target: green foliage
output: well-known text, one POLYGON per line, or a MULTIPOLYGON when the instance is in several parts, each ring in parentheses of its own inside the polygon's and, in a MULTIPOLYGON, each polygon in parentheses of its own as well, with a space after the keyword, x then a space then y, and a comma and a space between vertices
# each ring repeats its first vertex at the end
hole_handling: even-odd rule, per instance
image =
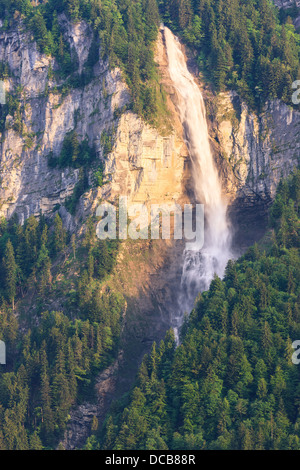
POLYGON ((269 0, 233 0, 229 2, 225 0, 202 0, 196 3, 189 0, 160 0, 159 4, 162 18, 166 24, 180 33, 187 44, 195 48, 199 54, 198 64, 203 72, 207 74, 214 84, 217 91, 222 91, 227 87, 235 89, 248 103, 251 107, 260 109, 267 99, 279 98, 291 105, 292 82, 299 78, 300 62, 300 38, 288 16, 280 13, 269 0))
POLYGON ((7 95, 7 100, 6 104, 0 106, 0 132, 5 132, 6 119, 9 114, 13 119, 13 123, 12 127, 17 133, 22 134, 23 129, 22 116, 21 118, 22 113, 21 98, 21 93, 19 89, 18 89, 13 92, 7 95))
POLYGON ((0 64, 0 79, 3 80, 4 80, 12 76, 12 72, 8 63, 6 62, 1 61, 0 64))
POLYGON ((103 185, 103 169, 101 167, 95 172, 94 177, 94 179, 96 187, 102 187, 103 185))
MULTIPOLYGON (((121 295, 103 291, 101 282, 113 269, 119 246, 114 242, 97 242, 93 221, 89 220, 84 245, 78 249, 80 256, 84 259, 75 292, 76 302, 66 303, 65 312, 45 311, 34 318, 25 319, 20 315, 19 302, 30 289, 43 305, 53 289, 53 271, 58 264, 62 265, 68 251, 74 255, 76 244, 75 236, 69 241, 60 217, 57 213, 50 225, 42 216, 37 220, 31 216, 22 227, 13 220, 0 219, 0 338, 6 342, 8 362, 6 368, 0 368, 0 450, 19 450, 55 448, 68 422, 71 405, 88 400, 94 400, 95 379, 99 371, 108 366, 117 354, 124 307, 124 300, 121 295), (85 260, 90 258, 94 264, 90 277, 86 276, 89 260, 85 266, 85 260), (15 300, 17 315, 13 312, 15 300)), ((71 298, 73 293, 65 291, 65 296, 71 298)), ((96 431, 97 424, 94 419, 92 430, 96 431)))
MULTIPOLYGON (((95 159, 96 155, 95 149, 90 147, 87 139, 81 142, 79 140, 76 131, 74 130, 65 135, 61 152, 59 156, 55 157, 52 151, 48 156, 48 165, 52 168, 58 167, 61 168, 71 167, 76 168, 80 168, 79 180, 75 186, 73 193, 65 202, 65 206, 70 213, 74 215, 76 211, 77 204, 80 198, 89 187, 88 178, 88 169, 95 159)), ((99 168, 95 181, 96 185, 102 185, 102 177, 101 168, 99 168)))
POLYGON ((110 129, 109 131, 104 130, 101 135, 101 144, 103 151, 103 155, 105 159, 112 150, 115 135, 115 131, 114 129, 110 129))
POLYGON ((0 0, 0 16, 10 23, 17 10, 23 15, 28 28, 33 34, 39 48, 42 52, 55 56, 60 67, 60 77, 68 80, 71 86, 80 87, 89 82, 93 74, 93 67, 99 57, 99 47, 102 60, 108 59, 111 67, 120 66, 132 93, 132 109, 148 121, 157 125, 164 122, 166 115, 166 108, 160 88, 158 73, 155 65, 153 51, 159 24, 159 14, 156 0, 138 0, 134 2, 130 0, 95 0, 91 2, 87 0, 64 0, 60 3, 56 0, 49 0, 41 5, 34 7, 29 0, 18 0, 10 2, 6 0, 0 0), (77 60, 75 52, 71 50, 68 42, 64 36, 64 32, 58 20, 58 15, 64 12, 71 21, 76 22, 83 19, 91 25, 93 32, 93 40, 85 68, 80 76, 77 71, 77 60))
POLYGON ((62 149, 60 154, 57 159, 52 152, 49 156, 48 164, 51 168, 58 167, 62 168, 71 167, 75 168, 84 167, 90 165, 95 158, 96 154, 94 149, 89 146, 87 139, 81 142, 80 142, 77 134, 75 130, 73 130, 66 134, 63 142, 62 149))
POLYGON ((131 91, 132 99, 132 109, 152 124, 161 125, 167 118, 167 109, 153 55, 154 44, 157 34, 160 18, 174 30, 178 31, 189 46, 196 48, 199 55, 198 64, 214 83, 217 91, 223 90, 227 87, 235 89, 248 103, 251 107, 260 109, 267 99, 279 98, 291 105, 291 83, 299 77, 300 36, 296 32, 290 17, 297 14, 293 11, 285 14, 277 10, 270 0, 232 0, 229 4, 224 0, 202 0, 198 2, 187 0, 158 0, 160 16, 156 0, 104 0, 91 2, 87 0, 50 0, 35 8, 28 0, 0 1, 0 16, 6 19, 6 23, 11 22, 17 10, 23 15, 26 25, 33 33, 39 49, 45 53, 55 56, 60 67, 61 78, 67 79, 70 86, 78 87, 83 86, 90 81, 93 75, 93 66, 97 63, 99 56, 103 59, 108 59, 111 67, 120 66, 131 91), (83 19, 91 25, 93 32, 92 44, 87 62, 81 76, 77 71, 77 58, 65 36, 57 17, 64 12, 73 23, 83 19))
POLYGON ((237 262, 229 261, 223 282, 217 276, 212 282, 209 290, 201 295, 186 325, 181 345, 176 349, 173 332, 169 332, 159 348, 154 344, 151 353, 145 357, 139 371, 135 387, 130 396, 115 406, 93 446, 108 449, 120 450, 147 449, 163 450, 232 449, 248 450, 257 449, 300 449, 299 418, 299 368, 292 364, 292 342, 299 338, 300 303, 300 265, 299 256, 300 240, 299 207, 299 191, 300 173, 298 169, 287 182, 281 183, 271 214, 271 222, 274 228, 273 241, 268 253, 262 252, 256 244, 237 262))
POLYGON ((79 180, 75 186, 75 187, 72 194, 69 198, 67 198, 65 202, 65 206, 69 213, 75 216, 77 205, 81 196, 86 192, 89 186, 88 185, 88 179, 87 175, 85 171, 81 171, 81 174, 79 180))
POLYGON ((3 259, 3 272, 5 283, 5 291, 9 302, 12 303, 14 309, 14 300, 16 295, 17 273, 17 266, 15 260, 14 250, 12 244, 10 240, 8 240, 5 251, 3 259))

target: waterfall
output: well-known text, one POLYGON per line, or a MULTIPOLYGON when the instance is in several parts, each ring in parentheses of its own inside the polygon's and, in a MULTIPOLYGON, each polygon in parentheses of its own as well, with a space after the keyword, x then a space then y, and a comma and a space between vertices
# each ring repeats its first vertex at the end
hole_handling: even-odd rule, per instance
POLYGON ((183 268, 181 283, 181 292, 179 298, 180 311, 175 314, 172 320, 175 333, 178 337, 178 328, 182 325, 184 313, 190 311, 193 307, 195 299, 199 292, 207 290, 215 274, 223 278, 227 261, 232 258, 231 247, 231 237, 230 228, 227 216, 227 204, 222 195, 222 187, 218 172, 215 166, 210 146, 205 106, 201 92, 194 78, 188 70, 185 57, 182 51, 180 42, 166 26, 164 33, 168 62, 169 74, 177 93, 177 107, 179 115, 185 134, 185 138, 192 164, 194 194, 196 202, 204 204, 205 210, 205 240, 203 249, 199 252, 191 251, 184 251, 183 268))

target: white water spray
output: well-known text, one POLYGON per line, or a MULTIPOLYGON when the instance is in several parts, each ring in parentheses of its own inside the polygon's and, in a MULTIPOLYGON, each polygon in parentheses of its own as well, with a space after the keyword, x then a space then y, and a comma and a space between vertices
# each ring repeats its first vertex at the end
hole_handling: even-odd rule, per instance
POLYGON ((196 297, 199 292, 207 290, 215 274, 223 278, 226 265, 229 259, 232 258, 230 229, 227 217, 227 204, 222 195, 222 188, 218 173, 215 167, 210 146, 205 107, 201 92, 192 75, 188 70, 185 57, 178 40, 168 28, 164 28, 164 33, 169 66, 170 77, 177 92, 177 106, 184 132, 192 163, 194 184, 194 193, 196 202, 205 204, 205 243, 203 248, 200 252, 185 251, 181 284, 181 293, 179 301, 181 311, 176 314, 173 319, 173 328, 178 336, 178 328, 182 325, 184 312, 188 312, 192 309, 196 297))

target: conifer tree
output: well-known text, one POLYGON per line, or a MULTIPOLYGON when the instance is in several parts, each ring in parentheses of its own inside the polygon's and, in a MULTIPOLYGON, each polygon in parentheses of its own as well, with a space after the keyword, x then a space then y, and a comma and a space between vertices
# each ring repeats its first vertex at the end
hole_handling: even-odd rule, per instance
POLYGON ((12 305, 14 311, 14 306, 16 294, 17 280, 17 265, 15 261, 14 250, 10 239, 7 243, 3 261, 3 265, 5 280, 5 289, 7 298, 12 305))
POLYGON ((53 246, 53 250, 54 254, 57 254, 65 249, 66 245, 66 233, 63 227, 63 225, 61 217, 57 213, 54 220, 53 246))

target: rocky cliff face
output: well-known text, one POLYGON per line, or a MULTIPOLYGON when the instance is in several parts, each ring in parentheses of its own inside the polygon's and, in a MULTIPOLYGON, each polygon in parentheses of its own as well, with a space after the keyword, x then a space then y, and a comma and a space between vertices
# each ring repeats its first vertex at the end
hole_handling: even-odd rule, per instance
MULTIPOLYGON (((115 110, 121 110, 129 100, 129 94, 119 69, 110 70, 107 63, 101 61, 94 67, 94 79, 84 88, 63 88, 64 83, 54 79, 51 71, 57 68, 54 59, 41 55, 30 35, 17 23, 10 31, 0 33, 0 61, 8 64, 12 75, 6 81, 7 95, 15 92, 19 105, 19 118, 23 123, 22 131, 16 131, 16 116, 7 116, 0 147, 0 215, 10 217, 16 212, 21 222, 31 214, 49 213, 71 195, 79 177, 79 169, 49 169, 48 154, 59 155, 66 134, 74 128, 81 140, 87 139, 96 148, 98 163, 104 158, 101 142, 102 132, 114 130, 114 148, 106 160, 105 175, 106 184, 101 188, 92 190, 82 198, 82 208, 89 211, 99 198, 113 200, 119 195, 127 195, 132 202, 173 202, 181 199, 188 182, 187 166, 188 156, 182 137, 182 131, 175 118, 175 131, 164 137, 131 112, 121 113, 121 117, 116 118, 115 110)), ((245 205, 252 205, 259 200, 268 201, 272 198, 280 178, 287 175, 297 163, 299 155, 299 128, 300 114, 277 101, 268 104, 264 113, 258 117, 251 113, 233 92, 217 96, 217 114, 214 129, 218 143, 217 148, 224 181, 224 186, 232 199, 239 199, 245 205)), ((72 26, 63 15, 60 19, 64 26, 65 36, 78 63, 79 71, 83 70, 91 44, 91 36, 88 25, 82 22, 72 26)), ((172 95, 172 88, 166 76, 166 60, 160 35, 157 47, 157 60, 160 65, 168 93, 172 95)), ((93 177, 90 169, 90 182, 93 177)))
POLYGON ((274 0, 275 5, 280 8, 291 8, 296 4, 297 7, 300 7, 300 1, 298 0, 274 0))
POLYGON ((263 113, 258 116, 250 112, 248 108, 234 92, 220 94, 217 98, 217 138, 220 152, 225 163, 227 192, 245 208, 257 204, 268 205, 274 197, 280 179, 289 175, 295 166, 299 165, 300 149, 300 114, 278 100, 267 103, 263 113))
MULTIPOLYGON (((8 218, 17 213, 22 223, 30 214, 49 213, 59 204, 63 204, 66 198, 71 195, 79 177, 79 169, 50 169, 48 165, 48 155, 52 152, 56 157, 60 153, 66 133, 75 129, 81 141, 88 137, 89 144, 95 146, 99 164, 104 155, 100 137, 104 131, 110 132, 114 128, 115 138, 115 146, 107 161, 105 178, 108 182, 101 191, 93 191, 91 195, 112 199, 119 194, 126 195, 132 200, 142 202, 152 199, 157 202, 177 200, 181 195, 184 166, 184 161, 187 156, 184 143, 174 134, 167 137, 162 137, 131 112, 127 112, 119 118, 115 118, 115 111, 122 108, 129 100, 129 93, 122 79, 120 69, 110 70, 107 63, 100 61, 94 68, 94 78, 89 85, 82 88, 56 91, 64 84, 51 78, 51 67, 54 71, 56 67, 55 61, 39 53, 35 44, 29 34, 17 23, 14 29, 0 34, 0 61, 8 64, 12 75, 6 82, 7 93, 18 92, 17 98, 20 105, 20 117, 23 122, 22 132, 16 132, 15 127, 16 116, 7 116, 0 149, 0 175, 1 179, 0 196, 1 205, 0 214, 8 218)), ((64 24, 65 40, 69 41, 72 52, 82 70, 88 56, 91 36, 88 26, 83 22, 72 26, 63 15, 60 20, 64 24)), ((89 177, 92 181, 92 170, 89 177)))
POLYGON ((111 175, 111 184, 103 190, 103 194, 109 192, 110 196, 126 195, 134 202, 150 202, 154 203, 178 201, 183 193, 182 183, 184 172, 184 162, 188 157, 184 143, 175 133, 167 137, 163 137, 156 131, 143 123, 141 119, 131 113, 127 113, 122 116, 118 126, 114 149, 107 159, 106 172, 111 175))
MULTIPOLYGON (((17 89, 23 126, 22 133, 16 131, 13 126, 15 119, 11 116, 7 116, 0 149, 1 161, 1 187, 0 191, 1 205, 1 214, 8 217, 17 212, 22 221, 31 214, 50 212, 57 204, 62 204, 72 192, 79 176, 79 170, 63 170, 49 169, 47 157, 51 151, 56 155, 60 153, 65 135, 74 128, 82 140, 87 137, 91 145, 95 145, 97 152, 101 156, 101 135, 104 129, 109 129, 114 120, 114 110, 128 101, 128 94, 119 70, 109 71, 108 65, 102 62, 96 65, 95 78, 87 87, 80 89, 72 89, 66 92, 57 92, 60 83, 48 78, 51 66, 54 70, 56 65, 53 60, 40 54, 30 36, 17 23, 16 28, 0 34, 0 60, 9 64, 12 77, 6 81, 7 95, 17 89)), ((70 42, 78 58, 80 68, 85 61, 89 51, 89 38, 88 27, 83 23, 73 26, 67 22, 65 37, 70 42)))

